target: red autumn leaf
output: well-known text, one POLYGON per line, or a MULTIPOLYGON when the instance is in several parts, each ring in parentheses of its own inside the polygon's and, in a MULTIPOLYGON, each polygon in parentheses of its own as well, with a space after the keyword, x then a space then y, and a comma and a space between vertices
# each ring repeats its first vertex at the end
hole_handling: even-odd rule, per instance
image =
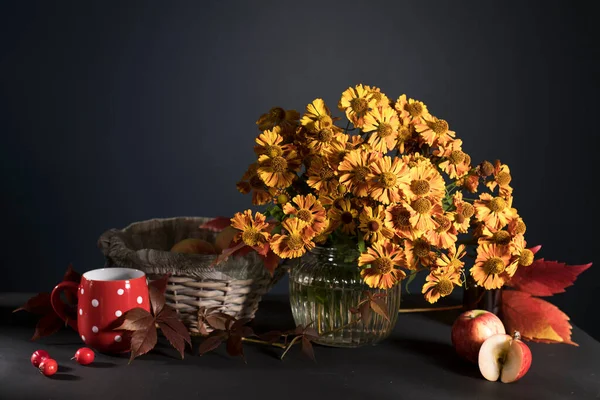
POLYGON ((312 344, 309 338, 305 336, 303 336, 301 342, 301 348, 303 353, 309 358, 314 361, 316 361, 312 344))
POLYGON ((364 325, 368 325, 371 321, 372 317, 372 314, 370 305, 370 301, 366 301, 360 305, 359 309, 361 316, 362 321, 364 325))
POLYGON ((224 331, 228 329, 230 324, 234 321, 233 317, 227 314, 221 312, 217 312, 209 315, 205 318, 206 322, 214 329, 224 331))
POLYGON ((113 329, 118 330, 122 330, 133 331, 149 329, 154 326, 155 322, 154 316, 149 312, 144 309, 140 308, 135 308, 125 312, 119 319, 117 323, 120 323, 120 325, 113 329))
POLYGON ((382 299, 375 299, 375 298, 369 302, 370 306, 371 309, 376 313, 384 318, 389 322, 390 320, 387 307, 385 303, 384 303, 382 299))
POLYGON ((281 260, 279 256, 277 256, 273 251, 269 251, 264 255, 260 255, 260 256, 263 260, 265 267, 270 274, 273 275, 275 270, 278 266, 281 260))
POLYGON ((166 289, 170 275, 171 274, 166 274, 160 278, 152 281, 149 283, 149 287, 153 287, 157 289, 160 293, 164 294, 166 291, 166 289))
POLYGON ((217 232, 221 231, 231 224, 231 219, 227 217, 219 216, 199 226, 200 229, 206 229, 217 232))
POLYGON ((504 290, 502 293, 502 311, 503 321, 507 329, 508 334, 518 330, 523 338, 532 341, 546 343, 564 343, 574 345, 578 345, 571 340, 571 331, 572 327, 569 323, 569 317, 554 305, 540 298, 533 297, 528 293, 516 290, 504 290))
POLYGON ((214 332, 204 340, 199 346, 198 350, 200 355, 202 355, 214 350, 220 346, 222 342, 226 339, 226 335, 223 334, 223 332, 219 332, 215 335, 214 332))
POLYGON ((132 333, 131 340, 131 348, 130 363, 137 357, 147 353, 154 348, 157 342, 157 331, 154 325, 153 325, 147 329, 137 330, 132 333))
POLYGON ((593 264, 589 264, 574 266, 570 266, 560 262, 552 261, 546 261, 543 259, 535 260, 532 265, 526 267, 520 266, 509 282, 508 285, 518 290, 529 293, 534 296, 550 296, 557 293, 561 293, 565 292, 565 288, 573 285, 578 275, 589 268, 593 264))
POLYGON ((48 336, 57 332, 61 327, 65 325, 64 321, 54 314, 47 314, 38 321, 34 334, 30 340, 34 341, 42 337, 48 336))
POLYGON ((14 310, 13 312, 24 311, 40 315, 44 315, 50 313, 54 314, 53 309, 51 305, 50 298, 50 293, 40 293, 27 300, 27 302, 22 306, 14 310))
POLYGON ((160 321, 158 324, 162 332, 172 346, 179 352, 182 359, 184 358, 184 355, 186 339, 180 334, 180 332, 173 328, 169 323, 160 321))
POLYGON ((160 324, 166 324, 174 331, 186 342, 191 346, 192 344, 190 335, 188 330, 181 320, 179 318, 177 311, 170 306, 166 305, 158 316, 156 321, 160 324))
POLYGON ((149 294, 152 311, 154 316, 157 316, 162 310, 165 304, 166 300, 164 294, 159 291, 160 290, 152 286, 148 286, 149 294))
POLYGON ((230 335, 226 343, 226 350, 229 355, 234 357, 237 356, 241 356, 245 360, 243 349, 242 336, 237 334, 233 335, 230 335))
MULTIPOLYGON (((72 264, 69 264, 65 273, 63 277, 63 281, 69 281, 74 282, 79 284, 81 280, 81 275, 73 269, 72 264)), ((76 294, 69 291, 65 291, 65 296, 69 304, 74 305, 77 303, 77 298, 76 294)))

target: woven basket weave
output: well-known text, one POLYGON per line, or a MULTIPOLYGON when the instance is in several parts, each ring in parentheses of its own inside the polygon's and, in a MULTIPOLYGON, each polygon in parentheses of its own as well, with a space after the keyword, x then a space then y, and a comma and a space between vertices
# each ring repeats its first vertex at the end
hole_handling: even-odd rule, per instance
POLYGON ((169 251, 174 244, 186 238, 199 238, 214 244, 216 232, 198 227, 211 219, 202 217, 177 217, 179 218, 155 219, 133 223, 122 230, 114 229, 108 230, 99 237, 98 244, 106 259, 106 267, 127 267, 143 270, 151 279, 170 273, 166 294, 167 303, 178 311, 180 318, 188 328, 191 334, 198 334, 198 312, 201 307, 217 309, 236 318, 253 318, 262 297, 284 273, 283 268, 278 268, 272 277, 266 270, 262 261, 254 251, 240 257, 232 257, 214 266, 216 255, 208 255, 173 253, 169 251))

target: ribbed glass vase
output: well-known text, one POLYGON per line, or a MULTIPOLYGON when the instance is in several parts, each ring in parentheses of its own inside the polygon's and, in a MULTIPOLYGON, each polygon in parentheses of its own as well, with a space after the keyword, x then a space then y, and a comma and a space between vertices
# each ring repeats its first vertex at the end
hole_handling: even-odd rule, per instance
POLYGON ((396 322, 401 298, 401 285, 397 285, 389 290, 370 289, 362 280, 357 261, 360 252, 351 248, 331 248, 317 247, 299 259, 291 260, 288 264, 290 271, 290 299, 292 311, 296 324, 306 326, 310 324, 320 334, 320 339, 315 341, 320 344, 339 347, 355 347, 379 342, 389 336, 396 322), (382 300, 386 305, 390 321, 373 312, 371 320, 365 325, 362 321, 356 322, 358 315, 351 312, 365 297, 365 292, 387 294, 382 300))

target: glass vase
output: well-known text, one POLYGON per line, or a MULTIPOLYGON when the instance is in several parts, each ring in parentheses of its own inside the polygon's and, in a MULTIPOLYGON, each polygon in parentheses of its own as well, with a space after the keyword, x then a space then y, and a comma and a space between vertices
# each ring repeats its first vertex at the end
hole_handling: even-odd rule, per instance
POLYGON ((332 248, 318 247, 298 259, 291 260, 289 264, 290 272, 290 300, 293 316, 297 325, 310 326, 314 327, 321 337, 315 343, 338 347, 356 347, 379 342, 389 336, 396 322, 401 299, 401 285, 399 284, 388 290, 371 289, 362 281, 357 261, 360 252, 351 248, 332 248), (390 321, 373 311, 371 320, 366 324, 361 321, 356 322, 359 318, 359 314, 350 312, 365 298, 365 291, 375 294, 386 294, 382 299, 386 306, 390 321))
POLYGON ((463 308, 465 311, 469 310, 478 309, 485 310, 493 313, 501 318, 502 302, 502 289, 486 289, 482 286, 477 286, 472 276, 467 276, 466 288, 463 293, 463 308))

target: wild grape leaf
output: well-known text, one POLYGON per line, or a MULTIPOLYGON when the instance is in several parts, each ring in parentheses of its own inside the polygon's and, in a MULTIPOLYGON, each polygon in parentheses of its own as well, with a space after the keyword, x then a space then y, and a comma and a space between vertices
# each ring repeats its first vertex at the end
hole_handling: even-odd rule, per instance
MULTIPOLYGON (((177 311, 170 306, 166 305, 158 316, 157 321, 161 329, 169 341, 173 344, 174 338, 172 338, 171 334, 176 334, 180 338, 183 343, 187 343, 192 346, 191 338, 188 330, 181 320, 179 318, 177 311), (165 327, 170 332, 165 332, 165 327)), ((175 341, 179 344, 179 340, 175 341)), ((175 348, 179 350, 179 346, 175 348)), ((182 353, 183 349, 179 352, 182 353)))
POLYGON ((389 322, 390 320, 387 307, 385 303, 382 299, 374 298, 368 303, 370 304, 370 308, 376 313, 384 318, 389 322))
POLYGON ((157 342, 157 331, 154 325, 153 325, 147 329, 137 330, 132 333, 131 338, 131 353, 129 363, 130 363, 136 358, 142 355, 147 353, 154 348, 157 342))
POLYGON ((179 353, 182 359, 184 358, 185 344, 186 342, 183 336, 177 331, 171 327, 168 323, 164 322, 157 322, 162 332, 169 342, 179 353))
POLYGON ((50 293, 40 293, 27 300, 25 304, 18 308, 12 312, 25 311, 40 315, 44 315, 50 313, 54 313, 51 304, 50 297, 50 293))
POLYGON ((220 312, 216 312, 212 314, 207 316, 206 316, 205 320, 213 329, 225 331, 229 329, 229 326, 233 323, 234 319, 233 317, 227 314, 220 312))
POLYGON ((165 304, 166 300, 164 294, 160 292, 160 290, 153 286, 148 286, 149 294, 152 311, 154 316, 157 316, 162 310, 165 304))
POLYGON ((149 282, 149 287, 153 287, 157 289, 163 296, 166 291, 166 289, 170 275, 171 274, 166 274, 160 278, 149 282))
POLYGON ((364 325, 369 325, 371 321, 372 317, 371 307, 370 305, 370 301, 366 301, 360 305, 359 309, 361 316, 362 321, 364 325))
POLYGON ((269 251, 264 255, 260 255, 264 263, 264 265, 268 272, 272 275, 273 275, 281 260, 279 256, 277 256, 273 251, 269 251))
POLYGON ((42 337, 48 336, 57 332, 62 327, 66 324, 64 321, 54 314, 46 314, 39 320, 36 326, 34 333, 31 340, 34 341, 42 337))
POLYGON ((216 331, 209 336, 205 339, 203 341, 199 346, 198 350, 200 355, 202 355, 214 350, 220 346, 223 341, 228 337, 222 333, 224 332, 219 332, 215 333, 216 331))
POLYGON ((207 229, 212 231, 217 232, 221 231, 227 227, 231 225, 231 219, 227 217, 220 216, 212 219, 199 226, 200 229, 207 229))
POLYGON ((590 267, 592 263, 583 265, 571 266, 564 263, 553 261, 546 261, 543 259, 535 260, 532 265, 525 267, 519 267, 514 275, 508 283, 508 285, 520 291, 526 292, 534 296, 550 296, 557 293, 561 293, 565 292, 565 288, 573 285, 578 275, 590 267))
POLYGON ((120 317, 115 324, 120 324, 113 330, 122 330, 133 331, 151 329, 149 328, 154 327, 155 321, 155 317, 151 313, 144 309, 140 308, 135 308, 127 311, 120 317))
MULTIPOLYGON (((63 281, 69 281, 74 282, 79 284, 81 280, 81 274, 80 274, 74 270, 72 264, 69 264, 65 273, 63 277, 63 281)), ((77 297, 75 293, 69 291, 65 291, 65 297, 70 305, 75 305, 77 302, 77 297)))
POLYGON ((234 357, 237 356, 241 356, 245 360, 243 349, 242 336, 238 334, 231 334, 228 338, 226 344, 226 350, 229 355, 234 357))
POLYGON ((509 334, 519 330, 522 338, 536 342, 549 343, 562 343, 576 345, 571 339, 571 331, 572 327, 569 323, 569 317, 554 305, 540 298, 533 297, 528 293, 516 290, 504 290, 502 293, 502 311, 503 321, 509 334))
POLYGON ((313 361, 316 361, 314 351, 312 344, 310 340, 307 336, 303 335, 301 342, 301 347, 302 351, 307 357, 313 361))

